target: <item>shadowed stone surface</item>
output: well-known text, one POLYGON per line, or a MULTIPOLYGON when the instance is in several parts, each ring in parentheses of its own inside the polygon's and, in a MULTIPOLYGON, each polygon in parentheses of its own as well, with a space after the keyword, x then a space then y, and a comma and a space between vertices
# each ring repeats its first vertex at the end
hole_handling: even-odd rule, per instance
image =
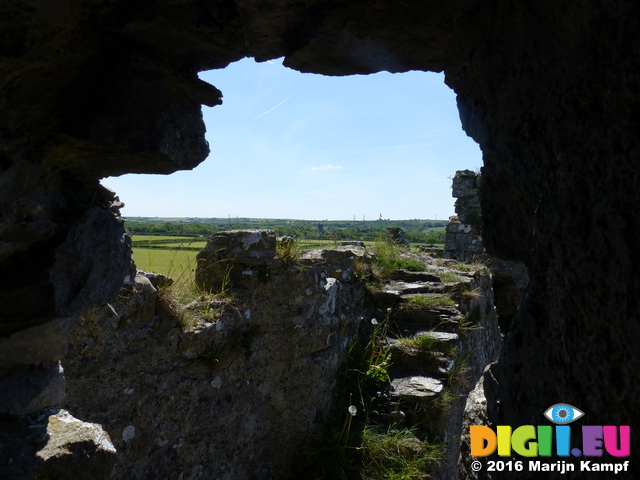
MULTIPOLYGON (((220 479, 298 479, 295 471, 317 429, 336 415, 337 371, 346 358, 349 339, 354 336, 364 312, 354 307, 363 303, 364 287, 354 279, 352 252, 334 252, 334 259, 350 280, 331 278, 337 264, 311 259, 289 266, 258 247, 270 245, 273 232, 233 231, 210 237, 208 251, 222 248, 228 252, 244 244, 228 262, 246 274, 232 280, 233 298, 203 295, 176 313, 141 272, 132 283, 123 285, 118 301, 83 315, 72 332, 68 352, 64 361, 68 377, 66 407, 88 420, 103 424, 119 452, 112 478, 124 480, 158 478, 220 479), (260 262, 248 267, 243 263, 248 252, 261 251, 260 262)), ((211 272, 203 259, 198 267, 211 272)), ((206 280, 216 284, 216 276, 205 276, 206 280)))
MULTIPOLYGON (((333 75, 416 69, 445 72, 447 84, 456 91, 463 129, 481 145, 484 160, 482 190, 483 240, 490 255, 525 262, 531 278, 495 372, 500 407, 491 413, 498 423, 511 425, 544 423, 543 410, 562 400, 585 411, 591 424, 632 425, 632 432, 640 431, 640 411, 637 406, 640 364, 635 348, 640 338, 639 306, 640 212, 637 207, 640 188, 640 40, 638 34, 640 7, 635 1, 505 0, 399 1, 172 1, 78 1, 50 7, 44 2, 2 2, 0 12, 0 335, 5 336, 54 319, 72 316, 90 306, 113 300, 125 275, 131 274, 128 240, 117 213, 118 203, 97 185, 101 177, 131 172, 164 173, 196 167, 208 154, 199 105, 219 105, 221 92, 197 79, 197 71, 221 67, 248 55, 260 61, 283 56, 287 67, 333 75)), ((633 432, 632 455, 637 455, 640 438, 633 432)))

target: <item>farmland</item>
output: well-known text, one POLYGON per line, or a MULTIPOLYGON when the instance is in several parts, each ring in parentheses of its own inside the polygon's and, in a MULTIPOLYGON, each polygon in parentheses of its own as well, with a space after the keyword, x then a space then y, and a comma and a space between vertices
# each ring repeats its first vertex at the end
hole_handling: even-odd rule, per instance
POLYGON ((356 221, 317 221, 274 219, 236 219, 144 218, 125 218, 125 226, 132 233, 133 243, 133 257, 138 268, 168 275, 177 279, 193 278, 196 254, 206 245, 207 237, 219 231, 237 229, 273 229, 279 235, 290 235, 296 238, 302 248, 306 250, 335 247, 343 240, 363 240, 369 244, 381 239, 388 226, 399 226, 405 230, 406 236, 412 247, 419 245, 439 245, 443 243, 445 222, 430 220, 403 220, 393 221, 380 219, 372 222, 356 221))

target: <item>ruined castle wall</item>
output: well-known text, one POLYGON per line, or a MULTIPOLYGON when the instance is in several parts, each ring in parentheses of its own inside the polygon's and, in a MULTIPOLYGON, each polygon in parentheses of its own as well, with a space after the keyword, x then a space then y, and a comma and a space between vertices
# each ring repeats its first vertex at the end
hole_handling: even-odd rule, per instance
POLYGON ((481 175, 469 170, 457 171, 452 181, 452 196, 456 198, 455 209, 457 216, 451 217, 446 227, 445 242, 445 256, 462 260, 483 255, 485 250, 482 241, 482 230, 481 207, 479 193, 481 175))
POLYGON ((162 287, 156 288, 142 272, 122 287, 118 301, 84 315, 73 331, 64 364, 68 379, 66 404, 70 410, 105 427, 119 453, 112 479, 181 478, 186 479, 247 479, 296 478, 294 470, 317 427, 334 419, 338 366, 345 360, 348 342, 358 328, 364 292, 354 278, 354 252, 317 252, 316 256, 288 266, 276 257, 274 233, 263 231, 242 231, 217 234, 201 254, 198 269, 202 289, 219 288, 213 273, 224 259, 221 275, 228 278, 226 295, 202 295, 175 313, 162 287))

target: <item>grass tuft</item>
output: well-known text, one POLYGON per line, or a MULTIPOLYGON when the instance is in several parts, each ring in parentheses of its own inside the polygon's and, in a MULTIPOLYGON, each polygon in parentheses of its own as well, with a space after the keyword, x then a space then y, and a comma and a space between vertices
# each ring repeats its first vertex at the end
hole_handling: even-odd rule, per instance
POLYGON ((288 265, 291 265, 297 263, 303 253, 303 249, 298 241, 292 237, 278 237, 276 244, 276 254, 278 258, 288 265))
POLYGON ((442 445, 434 445, 418 439, 413 431, 409 429, 396 429, 392 426, 385 430, 375 427, 367 427, 363 428, 361 449, 362 461, 361 475, 363 480, 417 480, 425 478, 425 474, 429 472, 434 464, 440 462, 444 457, 444 449, 442 445))
POLYGON ((481 292, 477 289, 474 289, 470 290, 466 290, 461 293, 460 296, 462 302, 468 303, 479 300, 482 296, 481 292))
POLYGON ((459 282, 463 281, 463 278, 458 274, 453 271, 448 271, 443 273, 439 274, 440 277, 443 282, 459 282))
POLYGON ((384 279, 389 278, 394 271, 399 269, 403 269, 416 272, 424 271, 426 267, 425 263, 404 256, 402 255, 407 253, 407 249, 392 242, 381 242, 376 243, 373 249, 375 253, 374 268, 379 278, 384 279))
POLYGON ((455 302, 447 295, 428 296, 422 295, 414 295, 407 300, 405 304, 408 308, 416 308, 442 306, 454 306, 455 302))
POLYGON ((440 352, 448 356, 453 356, 457 354, 458 350, 454 344, 426 335, 419 335, 412 338, 401 338, 399 339, 403 346, 410 348, 414 348, 419 350, 435 352, 440 352))

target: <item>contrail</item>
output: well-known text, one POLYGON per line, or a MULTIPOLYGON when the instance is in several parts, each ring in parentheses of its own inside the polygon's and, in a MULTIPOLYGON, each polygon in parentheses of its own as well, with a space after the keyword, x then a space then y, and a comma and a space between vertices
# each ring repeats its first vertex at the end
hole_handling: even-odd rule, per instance
POLYGON ((276 105, 270 109, 266 111, 254 118, 254 120, 266 115, 273 111, 286 102, 295 96, 299 93, 304 90, 310 86, 315 82, 313 81, 308 84, 276 105))
POLYGON ((298 92, 296 92, 270 109, 261 114, 254 118, 254 120, 266 115, 271 112, 296 95, 297 95, 298 92))

